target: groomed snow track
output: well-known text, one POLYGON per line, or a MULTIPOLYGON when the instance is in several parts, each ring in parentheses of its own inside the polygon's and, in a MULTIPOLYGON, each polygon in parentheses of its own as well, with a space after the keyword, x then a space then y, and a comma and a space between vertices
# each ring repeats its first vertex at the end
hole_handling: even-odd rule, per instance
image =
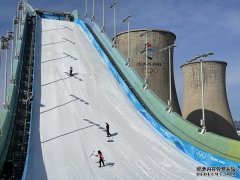
POLYGON ((121 179, 125 180, 166 179, 196 179, 196 168, 203 165, 187 157, 188 156, 168 142, 153 129, 136 109, 121 88, 105 64, 103 60, 93 46, 80 26, 72 22, 46 19, 40 19, 37 33, 38 45, 35 63, 34 97, 33 106, 31 138, 28 157, 28 166, 23 179, 37 179, 42 180, 47 179, 68 180, 72 179, 93 180, 106 180, 121 179), (105 158, 105 167, 99 168, 98 165, 97 150, 101 150, 105 158), (107 121, 110 125, 110 131, 113 136, 111 143, 106 136, 105 125, 107 121), (69 76, 69 67, 73 67, 74 76, 69 76))

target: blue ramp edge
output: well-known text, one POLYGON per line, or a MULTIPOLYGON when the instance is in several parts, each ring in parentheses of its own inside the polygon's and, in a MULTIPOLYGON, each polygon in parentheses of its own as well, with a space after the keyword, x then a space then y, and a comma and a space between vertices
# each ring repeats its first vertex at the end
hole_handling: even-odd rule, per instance
MULTIPOLYGON (((100 55, 105 64, 111 72, 123 90, 139 112, 144 116, 146 121, 152 125, 152 127, 166 139, 172 143, 179 149, 190 157, 199 162, 205 165, 213 167, 234 167, 236 170, 236 174, 232 177, 240 178, 240 162, 229 160, 208 152, 198 148, 187 142, 181 139, 172 133, 168 130, 153 117, 151 116, 138 100, 130 89, 125 82, 112 63, 95 38, 91 33, 83 21, 79 19, 75 19, 74 22, 80 26, 83 30, 87 36, 94 47, 100 55)), ((196 170, 196 177, 197 175, 197 168, 196 170)))

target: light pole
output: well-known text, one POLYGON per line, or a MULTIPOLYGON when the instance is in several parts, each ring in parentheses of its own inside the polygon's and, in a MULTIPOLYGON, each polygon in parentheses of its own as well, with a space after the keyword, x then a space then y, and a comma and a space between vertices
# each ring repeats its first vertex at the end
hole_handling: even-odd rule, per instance
POLYGON ((27 0, 22 0, 23 6, 23 13, 26 13, 26 8, 27 0))
POLYGON ((19 55, 17 46, 18 40, 17 42, 18 38, 18 26, 16 26, 19 22, 19 17, 15 17, 14 21, 15 27, 16 25, 15 29, 16 33, 15 31, 15 55, 14 55, 16 59, 19 59, 19 55))
POLYGON ((92 16, 91 21, 94 21, 95 17, 95 12, 94 14, 95 8, 95 1, 93 0, 93 12, 92 16))
POLYGON ((25 4, 23 0, 21 2, 21 7, 22 5, 21 10, 21 23, 22 23, 24 19, 24 16, 25 4))
POLYGON ((4 47, 4 43, 5 37, 3 36, 1 37, 0 38, 0 68, 1 66, 1 51, 4 47))
POLYGON ((88 5, 88 0, 85 0, 85 15, 84 19, 88 18, 87 17, 87 12, 88 14, 87 10, 88 6, 87 3, 88 5))
POLYGON ((9 34, 7 32, 7 37, 3 37, 2 42, 2 49, 6 50, 5 53, 6 51, 5 62, 5 74, 4 89, 4 103, 3 101, 4 108, 8 108, 7 101, 7 70, 8 54, 8 44, 9 46, 8 41, 9 39, 8 38, 9 34))
POLYGON ((19 31, 19 26, 16 24, 19 24, 20 19, 19 12, 19 7, 17 7, 16 18, 16 23, 15 21, 16 25, 16 29, 15 40, 15 58, 18 59, 18 54, 17 49, 18 51, 17 47, 18 43, 17 45, 18 41, 19 31))
POLYGON ((200 58, 201 58, 200 61, 200 66, 201 82, 201 97, 202 113, 202 119, 200 120, 200 124, 202 129, 200 130, 200 134, 204 134, 206 131, 206 125, 205 114, 204 99, 204 84, 203 69, 203 63, 202 58, 205 57, 209 57, 207 56, 215 54, 212 52, 207 52, 209 53, 202 54, 195 57, 187 61, 188 62, 192 62, 198 60, 200 58))
POLYGON ((103 16, 102 14, 103 18, 102 26, 101 33, 105 32, 104 31, 105 19, 105 0, 102 1, 102 2, 103 16))
POLYGON ((22 39, 21 34, 21 24, 23 16, 22 12, 23 10, 23 6, 22 2, 19 2, 18 6, 19 20, 19 25, 18 29, 19 27, 18 33, 19 37, 17 38, 21 40, 22 39))
POLYGON ((168 105, 169 107, 167 111, 169 113, 173 110, 172 103, 172 64, 173 50, 175 46, 176 48, 176 45, 172 44, 174 45, 170 45, 160 50, 162 52, 168 50, 169 56, 169 96, 168 105))
POLYGON ((148 87, 147 83, 148 75, 148 33, 152 31, 153 30, 146 30, 144 33, 140 34, 140 38, 141 37, 145 35, 145 49, 146 53, 145 60, 146 65, 145 74, 145 78, 144 82, 145 82, 144 86, 144 90, 146 90, 148 87))
POLYGON ((115 19, 116 13, 116 6, 119 1, 114 0, 113 4, 109 7, 114 9, 113 10, 114 15, 112 16, 114 16, 113 19, 114 29, 113 27, 114 31, 114 34, 112 47, 116 47, 116 25, 115 21, 116 17, 115 19))
POLYGON ((130 41, 129 43, 130 39, 130 34, 129 30, 130 24, 130 18, 133 16, 130 15, 128 16, 124 19, 123 18, 123 23, 127 22, 128 26, 128 51, 127 64, 126 62, 127 68, 130 64, 130 41))
MULTIPOLYGON (((11 44, 12 42, 11 53, 11 82, 14 83, 15 79, 15 77, 13 75, 13 67, 14 53, 14 39, 13 35, 15 28, 16 23, 17 25, 17 17, 13 17, 12 28, 12 32, 11 36, 12 36, 10 40, 12 40, 11 44)), ((16 36, 15 39, 16 41, 16 36)), ((16 45, 15 48, 16 50, 16 45)))

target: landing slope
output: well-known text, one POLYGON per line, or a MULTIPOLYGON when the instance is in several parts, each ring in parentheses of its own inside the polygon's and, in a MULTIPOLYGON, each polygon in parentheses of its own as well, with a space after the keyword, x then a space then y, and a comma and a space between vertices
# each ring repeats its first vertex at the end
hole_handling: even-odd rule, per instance
POLYGON ((35 89, 33 123, 33 129, 30 147, 29 164, 27 179, 64 179, 68 180, 72 179, 95 180, 102 179, 106 180, 119 179, 135 179, 139 180, 154 179, 196 179, 196 167, 201 165, 188 157, 164 139, 147 124, 143 117, 134 107, 121 89, 112 75, 102 61, 102 59, 93 47, 79 26, 70 22, 42 19, 42 41, 41 62, 36 62, 36 68, 35 89), (101 150, 105 158, 106 167, 98 168, 98 158, 93 155, 97 150, 101 150), (110 131, 113 135, 113 142, 109 142, 106 136, 105 127, 107 121, 110 125, 110 131), (74 76, 68 76, 70 67, 73 67, 74 76))

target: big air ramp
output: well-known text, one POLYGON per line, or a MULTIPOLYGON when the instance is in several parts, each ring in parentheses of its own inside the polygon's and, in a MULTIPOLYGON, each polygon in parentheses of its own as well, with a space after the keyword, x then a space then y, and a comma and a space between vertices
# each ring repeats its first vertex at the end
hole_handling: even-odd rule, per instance
POLYGON ((28 168, 25 179, 103 179, 105 180, 120 179, 196 179, 196 168, 201 165, 191 159, 171 144, 167 142, 147 124, 143 117, 135 108, 121 89, 101 58, 80 27, 72 22, 42 19, 42 29, 39 29, 38 35, 41 36, 41 53, 41 60, 36 60, 35 67, 35 92, 32 131, 32 135, 30 145, 28 168), (101 150, 104 154, 106 167, 98 168, 98 158, 94 156, 97 150, 101 150), (110 124, 110 131, 113 135, 112 142, 108 142, 108 138, 106 137, 105 126, 106 121, 110 124), (74 76, 69 76, 69 69, 72 65, 74 76))

